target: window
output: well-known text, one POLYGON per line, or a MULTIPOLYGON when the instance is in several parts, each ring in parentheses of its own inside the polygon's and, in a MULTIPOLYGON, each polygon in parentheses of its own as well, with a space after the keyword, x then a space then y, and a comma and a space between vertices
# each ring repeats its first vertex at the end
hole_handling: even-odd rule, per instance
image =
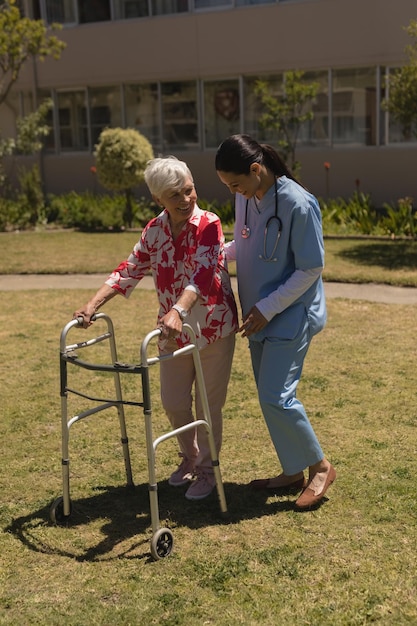
POLYGON ((134 128, 146 137, 153 147, 161 148, 161 143, 159 117, 159 108, 158 85, 155 83, 147 84, 127 85, 124 90, 125 98, 126 126, 130 128, 134 128))
POLYGON ((199 9, 216 8, 220 6, 227 6, 232 7, 233 5, 233 0, 194 0, 194 6, 197 11, 199 9))
MULTIPOLYGON (((387 127, 387 140, 389 144, 403 143, 412 142, 416 142, 416 137, 411 129, 410 137, 405 135, 404 130, 399 122, 395 121, 393 117, 388 113, 386 113, 387 127)), ((394 73, 401 68, 393 67, 386 70, 386 80, 388 81, 390 73, 394 74, 394 73)), ((386 84, 388 85, 387 92, 383 97, 389 97, 389 82, 386 84)), ((416 125, 414 123, 413 129, 417 131, 416 125)))
POLYGON ((163 139, 163 149, 170 148, 182 149, 199 146, 197 89, 195 80, 188 82, 178 82, 162 83, 161 87, 162 99, 163 139))
MULTIPOLYGON (((301 114, 311 111, 314 115, 313 119, 302 123, 297 133, 297 143, 305 145, 314 145, 327 144, 329 140, 329 131, 328 72, 305 72, 301 80, 305 84, 318 83, 318 92, 315 100, 307 104, 296 114, 301 114)), ((262 141, 274 143, 277 139, 277 132, 272 128, 265 128, 259 121, 265 111, 259 97, 255 94, 257 78, 251 77, 244 80, 245 112, 245 131, 262 141)), ((259 79, 268 84, 270 92, 279 98, 283 95, 285 87, 285 75, 277 75, 275 76, 263 76, 259 79)))
POLYGON ((146 17, 149 15, 148 0, 114 0, 113 6, 114 8, 114 15, 115 19, 127 19, 141 17, 146 17))
POLYGON ((45 18, 48 23, 56 22, 64 24, 106 21, 111 19, 110 0, 40 0, 38 9, 38 3, 34 3, 34 12, 35 16, 40 11, 41 16, 45 18), (42 15, 45 11, 46 15, 42 15))
POLYGON ((110 4, 110 0, 78 0, 79 23, 87 23, 92 22, 107 21, 111 19, 110 4))
POLYGON ((152 0, 152 15, 159 15, 179 13, 186 12, 188 11, 188 0, 152 0))
POLYGON ((59 148, 63 151, 84 151, 89 149, 88 137, 86 131, 86 92, 83 90, 68 92, 57 92, 57 118, 59 134, 59 148))
MULTIPOLYGON (((122 126, 121 98, 120 89, 116 87, 102 87, 89 89, 90 122, 91 132, 91 143, 93 147, 97 142, 102 131, 107 127, 118 127, 122 126)), ((88 143, 88 117, 84 109, 82 121, 84 127, 83 131, 88 143)))
POLYGON ((251 5, 255 5, 271 3, 274 3, 278 0, 236 0, 235 2, 236 6, 251 5))
POLYGON ((45 0, 46 16, 46 22, 51 23, 56 22, 64 24, 69 23, 75 23, 77 20, 76 12, 74 4, 74 0, 45 0))
POLYGON ((362 68, 359 69, 334 70, 332 74, 332 144, 350 144, 377 145, 377 101, 376 68, 362 68))
POLYGON ((259 120, 263 112, 263 107, 259 97, 255 93, 256 82, 260 79, 268 84, 273 93, 279 94, 282 90, 282 75, 274 76, 250 77, 244 78, 244 121, 245 131, 259 141, 273 143, 275 135, 274 131, 266 129, 260 124, 259 120))
POLYGON ((306 72, 302 79, 302 83, 310 85, 314 83, 318 85, 318 89, 317 94, 313 102, 308 107, 306 110, 313 112, 313 119, 305 122, 301 125, 298 139, 299 145, 312 145, 317 146, 329 144, 329 76, 327 71, 322 72, 306 72))
POLYGON ((207 82, 204 85, 204 115, 205 137, 205 146, 211 148, 218 147, 222 140, 229 135, 240 132, 240 108, 239 85, 238 80, 207 82))

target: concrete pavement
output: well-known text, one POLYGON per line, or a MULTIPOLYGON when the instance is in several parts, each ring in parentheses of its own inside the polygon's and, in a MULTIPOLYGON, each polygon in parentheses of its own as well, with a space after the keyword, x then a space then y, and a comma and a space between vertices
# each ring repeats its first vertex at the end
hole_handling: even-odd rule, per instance
MULTIPOLYGON (((99 288, 108 275, 98 274, 82 275, 78 274, 58 275, 51 274, 45 275, 32 275, 0 275, 0 291, 33 290, 58 289, 87 289, 93 292, 99 288)), ((325 282, 325 290, 327 298, 336 298, 357 299, 383 303, 406 304, 417 304, 417 288, 396 287, 378 284, 353 284, 325 282)), ((151 277, 145 277, 141 282, 139 288, 146 289, 153 289, 153 282, 151 277)), ((236 291, 236 279, 232 277, 232 286, 236 291)))

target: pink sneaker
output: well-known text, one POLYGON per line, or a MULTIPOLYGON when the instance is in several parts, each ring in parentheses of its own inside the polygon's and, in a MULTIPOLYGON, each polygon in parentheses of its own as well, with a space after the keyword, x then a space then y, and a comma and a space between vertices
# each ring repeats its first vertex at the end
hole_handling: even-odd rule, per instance
POLYGON ((185 497, 189 500, 200 500, 205 498, 210 495, 213 490, 215 486, 215 478, 213 473, 208 473, 202 470, 197 470, 196 475, 196 479, 190 486, 186 492, 185 497))
POLYGON ((182 486, 188 483, 192 480, 194 472, 194 462, 186 457, 180 453, 179 456, 182 457, 182 461, 176 470, 172 474, 169 479, 169 485, 176 487, 178 486, 182 486))

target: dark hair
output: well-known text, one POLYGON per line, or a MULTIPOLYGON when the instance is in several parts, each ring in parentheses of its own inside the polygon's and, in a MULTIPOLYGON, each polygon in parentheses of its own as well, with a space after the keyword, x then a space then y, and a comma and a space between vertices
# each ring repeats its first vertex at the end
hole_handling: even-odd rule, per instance
POLYGON ((216 171, 221 171, 230 173, 248 175, 252 164, 257 163, 263 165, 273 172, 278 177, 284 175, 298 182, 275 149, 271 146, 267 144, 261 144, 248 135, 242 134, 237 134, 228 137, 219 147, 216 154, 215 161, 216 171))

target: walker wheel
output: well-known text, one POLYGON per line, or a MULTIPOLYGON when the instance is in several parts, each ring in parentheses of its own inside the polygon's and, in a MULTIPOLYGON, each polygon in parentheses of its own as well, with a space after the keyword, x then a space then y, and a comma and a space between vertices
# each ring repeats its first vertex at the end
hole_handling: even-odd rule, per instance
POLYGON ((70 504, 70 511, 69 515, 64 515, 63 501, 63 497, 61 496, 55 499, 50 508, 50 518, 53 523, 58 525, 68 520, 71 515, 71 501, 70 504))
POLYGON ((160 528, 153 536, 151 542, 151 554, 154 560, 159 560, 163 558, 167 557, 171 554, 173 547, 174 543, 173 536, 172 532, 167 528, 160 528))

